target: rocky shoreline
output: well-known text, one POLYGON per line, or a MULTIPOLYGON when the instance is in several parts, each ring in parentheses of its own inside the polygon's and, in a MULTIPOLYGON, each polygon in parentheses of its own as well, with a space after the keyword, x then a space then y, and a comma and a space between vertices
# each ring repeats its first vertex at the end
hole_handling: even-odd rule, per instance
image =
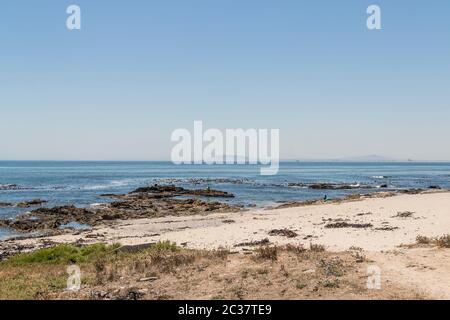
POLYGON ((79 246, 96 243, 119 243, 133 246, 153 243, 164 240, 171 240, 183 246, 195 248, 216 248, 220 247, 241 248, 236 244, 258 243, 266 238, 285 244, 289 241, 305 243, 312 241, 336 245, 333 233, 343 229, 347 232, 364 232, 367 237, 374 237, 375 241, 366 241, 358 236, 339 238, 340 249, 362 242, 366 246, 371 247, 376 245, 392 247, 389 238, 383 238, 382 233, 387 232, 398 234, 391 240, 402 239, 408 244, 417 232, 422 232, 427 235, 431 232, 443 233, 436 224, 423 226, 425 213, 419 214, 420 210, 432 207, 445 217, 440 210, 445 207, 449 192, 445 190, 406 190, 394 192, 383 192, 352 195, 342 199, 288 202, 271 209, 243 212, 243 207, 230 205, 222 202, 200 200, 199 196, 220 197, 224 196, 223 192, 209 189, 190 190, 172 186, 154 186, 119 195, 105 195, 116 199, 113 203, 99 205, 94 208, 78 208, 71 206, 36 209, 13 220, 1 220, 0 225, 15 229, 23 235, 18 237, 0 241, 0 260, 16 254, 54 246, 59 243, 67 243, 79 246), (89 225, 91 228, 84 230, 73 228, 64 229, 60 227, 72 222, 89 225), (405 218, 397 213, 415 212, 413 218, 405 218), (382 211, 385 218, 381 220, 378 211, 382 211))
MULTIPOLYGON (((0 227, 5 227, 23 233, 37 232, 47 235, 54 235, 68 232, 63 229, 74 229, 67 224, 75 223, 91 227, 103 224, 109 224, 119 220, 127 220, 131 219, 164 217, 169 215, 178 216, 200 214, 208 214, 218 212, 231 212, 240 211, 243 207, 216 201, 207 201, 199 198, 233 198, 233 194, 208 188, 204 189, 186 189, 172 185, 155 185, 148 187, 139 188, 127 194, 108 194, 102 196, 112 198, 117 201, 106 203, 94 208, 78 208, 72 205, 49 208, 39 208, 21 215, 13 219, 0 220, 0 227)), ((14 206, 23 208, 36 205, 42 205, 46 201, 37 199, 27 202, 19 203, 14 206)))

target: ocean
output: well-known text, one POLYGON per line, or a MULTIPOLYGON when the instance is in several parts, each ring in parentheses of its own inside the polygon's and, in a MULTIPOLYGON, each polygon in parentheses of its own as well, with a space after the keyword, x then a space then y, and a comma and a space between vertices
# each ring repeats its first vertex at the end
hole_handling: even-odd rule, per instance
MULTIPOLYGON (((298 200, 319 199, 326 195, 329 199, 343 197, 351 193, 362 193, 439 186, 443 188, 450 188, 450 163, 388 162, 366 163, 344 162, 281 162, 278 175, 272 176, 261 176, 257 165, 175 165, 170 162, 111 162, 69 161, 0 161, 0 202, 9 202, 13 203, 35 199, 47 200, 46 207, 73 205, 80 207, 87 207, 94 204, 112 201, 100 195, 112 193, 127 193, 139 187, 154 184, 173 184, 189 188, 202 188, 209 187, 233 193, 235 197, 223 201, 249 206, 265 207, 282 202, 298 200), (309 184, 319 183, 352 184, 352 190, 317 190, 308 188, 309 184)), ((0 207, 0 219, 11 218, 34 208, 0 207)), ((7 230, 0 230, 0 238, 11 236, 11 232, 7 230)))

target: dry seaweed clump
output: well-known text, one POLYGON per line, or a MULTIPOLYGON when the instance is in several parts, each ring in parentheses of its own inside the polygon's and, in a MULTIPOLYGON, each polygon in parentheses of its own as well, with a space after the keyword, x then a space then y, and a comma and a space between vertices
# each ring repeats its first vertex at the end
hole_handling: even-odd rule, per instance
POLYGON ((320 244, 315 244, 311 243, 310 246, 310 251, 317 252, 325 252, 326 250, 325 246, 320 244))
POLYGON ((413 217, 414 212, 406 211, 404 212, 399 212, 394 216, 392 217, 395 218, 409 218, 413 217))
POLYGON ((256 250, 256 258, 262 260, 267 260, 276 261, 278 257, 278 248, 275 246, 263 246, 257 249, 256 250))
POLYGON ((371 228, 373 225, 369 223, 357 223, 339 222, 335 222, 337 223, 332 223, 325 225, 325 228, 366 228, 371 228))
POLYGON ((422 245, 435 245, 441 248, 450 248, 450 235, 447 234, 439 237, 429 237, 418 235, 416 238, 416 243, 422 245))
POLYGON ((450 248, 450 235, 446 234, 448 235, 444 235, 436 239, 436 243, 439 247, 446 248, 450 248))
POLYGON ((295 232, 291 230, 285 228, 283 229, 274 229, 268 232, 270 233, 267 233, 271 236, 283 236, 289 238, 294 238, 298 236, 299 235, 295 232))

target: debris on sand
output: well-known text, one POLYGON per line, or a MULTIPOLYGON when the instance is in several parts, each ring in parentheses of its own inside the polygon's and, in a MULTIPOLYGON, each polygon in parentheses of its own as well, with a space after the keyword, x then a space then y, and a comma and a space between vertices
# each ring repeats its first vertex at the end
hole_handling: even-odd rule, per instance
POLYGON ((231 219, 228 219, 221 221, 226 224, 229 224, 236 223, 236 221, 231 219))
POLYGON ((265 239, 255 241, 245 242, 239 243, 233 246, 236 247, 244 247, 257 246, 261 246, 270 244, 270 242, 268 238, 263 238, 265 239))
POLYGON ((335 222, 337 223, 332 223, 325 225, 325 228, 371 228, 373 225, 369 223, 361 224, 357 223, 339 222, 335 222))
POLYGON ((393 216, 393 218, 409 218, 413 216, 414 212, 406 211, 404 212, 398 212, 397 215, 393 216))
POLYGON ((268 208, 268 210, 271 209, 281 209, 297 207, 308 206, 318 204, 322 204, 324 203, 323 200, 306 200, 304 201, 292 201, 283 203, 279 205, 274 208, 268 208))
POLYGON ((271 230, 268 234, 271 236, 282 236, 286 237, 291 238, 297 237, 298 235, 297 233, 291 230, 284 228, 286 229, 275 229, 271 230))
POLYGON ((408 194, 413 195, 422 193, 425 190, 421 189, 408 189, 406 190, 400 190, 399 193, 404 194, 408 194))
POLYGON ((384 226, 376 228, 375 229, 375 230, 380 231, 393 231, 399 229, 398 227, 388 226, 384 226))

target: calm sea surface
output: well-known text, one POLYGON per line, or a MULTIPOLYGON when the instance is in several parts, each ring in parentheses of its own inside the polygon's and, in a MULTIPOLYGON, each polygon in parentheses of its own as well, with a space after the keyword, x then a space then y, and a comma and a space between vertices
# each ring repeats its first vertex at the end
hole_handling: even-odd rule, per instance
MULTIPOLYGON (((186 165, 180 166, 167 162, 62 162, 40 161, 0 161, 0 202, 19 202, 38 198, 48 200, 47 206, 67 205, 86 206, 96 203, 107 202, 111 200, 100 196, 106 193, 126 193, 138 187, 156 183, 163 184, 174 184, 190 188, 198 188, 209 187, 234 193, 236 197, 225 201, 247 205, 265 206, 285 201, 323 198, 325 194, 330 198, 341 197, 350 193, 373 192, 387 189, 380 189, 380 185, 386 185, 391 189, 427 188, 433 185, 450 188, 450 163, 422 163, 414 162, 402 163, 306 162, 281 162, 279 174, 274 176, 259 176, 259 167, 250 165, 186 165), (313 190, 303 186, 293 186, 288 184, 309 184, 319 182, 370 185, 371 189, 337 190, 313 190)), ((0 208, 0 218, 9 218, 31 209, 0 208)), ((5 230, 0 230, 0 237, 10 234, 5 230)))

